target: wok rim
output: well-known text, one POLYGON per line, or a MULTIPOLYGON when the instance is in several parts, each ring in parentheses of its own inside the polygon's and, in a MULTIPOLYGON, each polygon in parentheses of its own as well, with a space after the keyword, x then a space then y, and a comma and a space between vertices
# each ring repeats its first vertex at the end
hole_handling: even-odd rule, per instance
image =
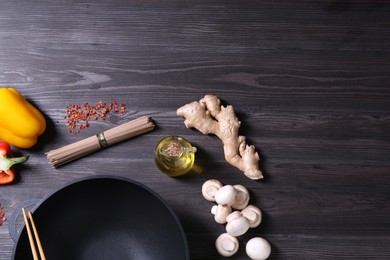
MULTIPOLYGON (((41 206, 50 198, 59 192, 65 189, 70 186, 83 182, 87 182, 92 180, 107 179, 112 180, 123 181, 137 186, 143 189, 149 193, 153 196, 166 208, 173 219, 180 233, 181 239, 183 241, 185 257, 186 260, 190 259, 188 240, 182 224, 180 220, 174 211, 162 197, 162 196, 152 189, 144 184, 138 181, 136 181, 128 177, 121 176, 103 175, 93 175, 75 179, 65 183, 66 184, 61 185, 48 193, 40 200, 36 204, 31 210, 32 214, 34 212, 41 206)), ((25 229, 25 224, 23 223, 18 232, 17 239, 14 244, 11 260, 15 260, 15 257, 19 242, 24 229, 25 229)))

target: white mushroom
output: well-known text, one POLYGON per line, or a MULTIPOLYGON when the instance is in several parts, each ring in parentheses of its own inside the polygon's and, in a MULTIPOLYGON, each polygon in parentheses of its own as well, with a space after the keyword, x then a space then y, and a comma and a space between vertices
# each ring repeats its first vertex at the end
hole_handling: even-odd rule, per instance
POLYGON ((231 185, 225 185, 218 190, 215 195, 215 200, 218 204, 222 205, 231 206, 235 201, 236 196, 237 194, 237 190, 231 185))
POLYGON ((234 255, 238 250, 239 247, 239 243, 237 238, 230 235, 226 233, 223 233, 217 238, 216 243, 216 248, 220 255, 227 257, 234 255))
POLYGON ((246 252, 249 257, 253 260, 264 260, 268 258, 271 253, 271 247, 269 243, 264 239, 260 237, 254 237, 247 242, 246 247, 246 252))
POLYGON ((241 215, 240 211, 235 211, 233 212, 226 217, 227 222, 233 221, 232 220, 240 217, 241 215))
POLYGON ((262 215, 261 210, 257 207, 253 205, 249 205, 241 211, 241 215, 245 217, 249 220, 250 226, 250 228, 254 228, 258 226, 261 223, 262 219, 262 215))
POLYGON ((249 220, 245 217, 243 217, 239 211, 235 211, 228 215, 226 219, 228 222, 226 226, 226 230, 229 235, 234 236, 238 236, 242 235, 248 231, 250 225, 249 220))
POLYGON ((239 185, 234 185, 234 187, 237 191, 235 201, 232 206, 232 208, 239 210, 241 210, 247 206, 249 202, 250 196, 248 191, 244 186, 237 184, 239 185))
POLYGON ((215 179, 211 179, 207 181, 202 185, 202 193, 204 197, 206 200, 214 202, 215 200, 215 195, 219 189, 223 186, 221 182, 215 179))
POLYGON ((214 205, 211 210, 211 212, 214 216, 215 221, 220 224, 224 224, 228 221, 226 219, 228 215, 232 212, 232 210, 230 206, 218 205, 214 205))

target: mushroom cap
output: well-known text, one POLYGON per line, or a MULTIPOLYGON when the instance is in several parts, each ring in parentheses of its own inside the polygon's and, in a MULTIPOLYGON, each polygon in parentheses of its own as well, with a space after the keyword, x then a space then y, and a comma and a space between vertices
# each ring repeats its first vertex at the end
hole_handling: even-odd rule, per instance
POLYGON ((226 217, 227 222, 229 222, 233 220, 233 219, 237 219, 237 218, 241 217, 241 215, 240 211, 234 211, 226 217))
POLYGON ((211 210, 211 212, 214 216, 215 221, 220 224, 225 224, 227 221, 227 217, 231 212, 232 210, 230 206, 218 205, 214 205, 211 210))
POLYGON ((235 201, 232 205, 232 208, 240 210, 245 208, 248 204, 250 199, 250 196, 248 190, 242 185, 237 184, 237 185, 232 186, 237 190, 235 201))
POLYGON ((234 255, 238 250, 239 248, 239 243, 237 238, 230 235, 226 233, 222 233, 217 239, 215 244, 216 246, 216 248, 220 255, 227 257, 234 255))
POLYGON ((245 217, 241 216, 240 212, 236 211, 232 213, 226 218, 228 222, 226 225, 226 230, 229 235, 237 237, 242 235, 247 232, 250 226, 249 220, 245 217), (236 218, 237 214, 238 212, 238 218, 237 216, 236 218))
POLYGON ((206 200, 214 202, 215 200, 215 195, 219 189, 223 186, 221 182, 215 179, 209 179, 211 180, 207 180, 202 186, 202 194, 206 200))
POLYGON ((223 205, 231 206, 235 201, 236 196, 237 194, 237 190, 231 185, 225 185, 218 190, 215 195, 215 200, 218 204, 223 205))
POLYGON ((268 241, 260 237, 254 237, 247 242, 246 247, 246 252, 249 257, 253 260, 264 260, 268 258, 271 253, 271 247, 268 241))
POLYGON ((250 228, 254 228, 258 226, 261 223, 262 219, 262 215, 261 210, 257 207, 253 205, 249 205, 241 211, 241 215, 245 217, 249 220, 250 226, 250 228))

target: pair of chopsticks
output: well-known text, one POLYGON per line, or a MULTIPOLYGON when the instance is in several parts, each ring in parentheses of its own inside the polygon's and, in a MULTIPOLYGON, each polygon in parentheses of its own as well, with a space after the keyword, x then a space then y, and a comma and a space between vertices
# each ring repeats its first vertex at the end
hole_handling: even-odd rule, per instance
POLYGON ((28 216, 27 216, 25 208, 22 208, 22 210, 26 227, 31 248, 34 260, 39 260, 39 258, 38 253, 39 250, 40 259, 42 260, 46 260, 46 259, 38 233, 33 218, 32 214, 29 210, 28 212, 28 216), (37 250, 35 246, 35 242, 36 242, 38 249, 38 251, 37 250), (31 228, 30 225, 30 221, 31 223, 31 228))

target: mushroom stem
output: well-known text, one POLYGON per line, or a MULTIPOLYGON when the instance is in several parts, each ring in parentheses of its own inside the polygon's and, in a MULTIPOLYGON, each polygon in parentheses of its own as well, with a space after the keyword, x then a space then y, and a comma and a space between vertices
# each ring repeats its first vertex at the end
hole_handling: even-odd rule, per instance
POLYGON ((241 211, 241 215, 245 217, 249 220, 250 226, 250 228, 254 228, 258 226, 261 223, 262 219, 262 215, 261 210, 257 207, 253 205, 249 205, 241 211))
POLYGON ((220 255, 227 257, 234 255, 238 250, 239 248, 239 243, 237 238, 230 235, 226 233, 223 233, 217 238, 216 243, 216 248, 220 255))
POLYGON ((202 194, 206 200, 214 202, 215 200, 215 196, 218 190, 223 186, 220 181, 219 181, 215 179, 211 179, 207 181, 202 185, 202 194))

